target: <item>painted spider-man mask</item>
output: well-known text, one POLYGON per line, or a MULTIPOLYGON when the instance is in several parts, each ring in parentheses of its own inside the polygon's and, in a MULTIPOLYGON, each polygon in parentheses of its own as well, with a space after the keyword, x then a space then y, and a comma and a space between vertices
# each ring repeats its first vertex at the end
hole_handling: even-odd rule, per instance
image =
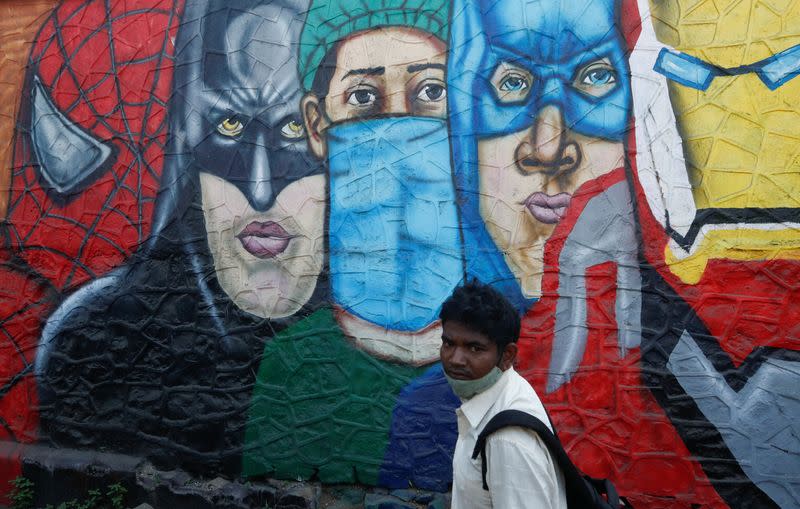
POLYGON ((10 244, 27 264, 60 290, 74 287, 121 264, 149 235, 153 205, 162 171, 166 138, 166 105, 171 87, 173 43, 184 2, 177 0, 145 0, 129 8, 125 4, 88 0, 61 2, 43 24, 33 43, 17 126, 9 206, 6 222, 10 244))

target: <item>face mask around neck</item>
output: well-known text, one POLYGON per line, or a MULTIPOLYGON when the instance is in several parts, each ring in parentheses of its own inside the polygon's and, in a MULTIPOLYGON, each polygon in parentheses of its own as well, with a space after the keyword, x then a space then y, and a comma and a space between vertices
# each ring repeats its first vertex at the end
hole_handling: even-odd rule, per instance
POLYGON ((445 372, 445 376, 454 393, 462 400, 469 399, 493 386, 501 377, 503 372, 499 367, 494 366, 491 371, 482 377, 474 380, 465 380, 455 379, 449 376, 445 372))

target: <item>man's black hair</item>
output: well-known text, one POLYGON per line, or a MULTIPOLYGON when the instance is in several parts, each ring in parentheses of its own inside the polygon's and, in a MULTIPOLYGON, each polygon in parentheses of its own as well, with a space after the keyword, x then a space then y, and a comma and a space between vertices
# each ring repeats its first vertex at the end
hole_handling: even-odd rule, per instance
POLYGON ((520 319, 516 310, 502 294, 492 287, 474 279, 456 288, 451 296, 444 302, 439 317, 443 324, 448 321, 457 321, 476 331, 486 335, 498 348, 498 352, 502 352, 509 343, 517 343, 520 331, 520 319))

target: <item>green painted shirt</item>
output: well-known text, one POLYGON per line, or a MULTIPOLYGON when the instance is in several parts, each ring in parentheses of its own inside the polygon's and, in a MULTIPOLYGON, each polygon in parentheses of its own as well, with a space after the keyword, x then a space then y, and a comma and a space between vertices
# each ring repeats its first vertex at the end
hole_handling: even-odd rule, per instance
POLYGON ((380 360, 354 347, 346 338, 336 322, 331 309, 327 308, 318 311, 282 332, 266 345, 256 381, 245 437, 243 474, 248 477, 262 475, 278 478, 302 480, 313 479, 328 483, 351 483, 376 484, 388 441, 392 415, 398 394, 411 380, 424 372, 426 367, 417 368, 380 360))

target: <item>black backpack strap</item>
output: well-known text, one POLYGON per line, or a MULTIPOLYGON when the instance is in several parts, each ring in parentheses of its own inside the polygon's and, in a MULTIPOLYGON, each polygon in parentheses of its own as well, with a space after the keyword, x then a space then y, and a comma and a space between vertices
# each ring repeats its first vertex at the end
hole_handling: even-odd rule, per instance
MULTIPOLYGON (((560 441, 541 420, 526 412, 515 410, 504 410, 495 415, 483 429, 479 435, 471 457, 475 460, 480 453, 482 461, 482 468, 483 488, 488 491, 488 485, 486 479, 487 470, 486 451, 486 440, 488 436, 500 429, 513 426, 529 429, 536 432, 544 443, 556 464, 561 468, 567 490, 568 500, 589 501, 596 499, 597 495, 591 491, 578 470, 569 458, 560 441)), ((577 507, 592 507, 586 505, 577 507)))

